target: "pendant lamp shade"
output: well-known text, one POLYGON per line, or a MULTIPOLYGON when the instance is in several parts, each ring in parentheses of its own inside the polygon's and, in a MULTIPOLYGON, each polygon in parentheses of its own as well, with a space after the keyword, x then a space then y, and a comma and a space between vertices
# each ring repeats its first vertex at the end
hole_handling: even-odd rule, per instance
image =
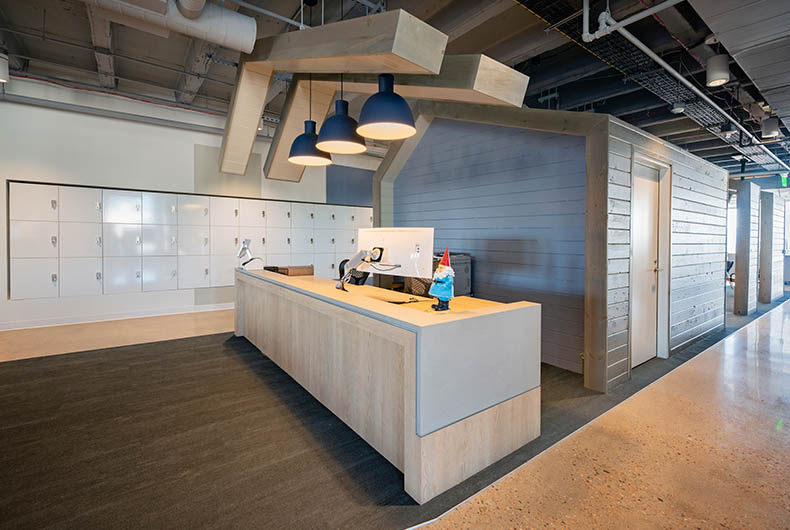
POLYGON ((770 117, 762 120, 761 125, 761 134, 763 138, 774 138, 780 135, 779 123, 779 119, 776 117, 770 117))
POLYGON ((288 161, 297 165, 310 166, 326 166, 332 163, 331 157, 326 153, 316 148, 316 142, 318 137, 316 133, 316 122, 311 120, 305 120, 305 133, 296 137, 291 146, 288 161))
POLYGON ((358 124, 353 118, 348 115, 349 102, 345 100, 340 99, 335 102, 336 106, 336 110, 335 114, 324 122, 319 133, 316 147, 324 152, 338 154, 358 154, 366 151, 366 147, 364 139, 356 132, 358 124))
POLYGON ((729 63, 729 56, 725 54, 720 54, 709 57, 706 64, 706 86, 711 87, 720 86, 726 83, 730 80, 729 63))
POLYGON ((378 78, 379 91, 368 98, 361 111, 359 125, 356 130, 361 136, 377 140, 398 140, 407 138, 416 134, 413 115, 406 100, 394 92, 394 77, 390 74, 380 74, 378 78))

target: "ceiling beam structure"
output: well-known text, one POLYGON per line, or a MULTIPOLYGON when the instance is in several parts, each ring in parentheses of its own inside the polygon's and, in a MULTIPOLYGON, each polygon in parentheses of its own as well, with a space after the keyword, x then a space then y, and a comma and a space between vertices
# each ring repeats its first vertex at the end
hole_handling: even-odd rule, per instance
MULTIPOLYGON (((12 70, 26 71, 29 61, 23 57, 30 56, 30 52, 22 43, 16 35, 7 31, 0 31, 0 51, 8 51, 9 66, 12 70)), ((0 6, 0 24, 4 27, 11 27, 3 10, 2 6, 0 6)))
POLYGON ((91 35, 97 67, 99 83, 104 88, 116 88, 117 82, 115 75, 115 65, 113 51, 112 25, 110 20, 106 18, 96 9, 86 3, 87 12, 91 31, 91 35))

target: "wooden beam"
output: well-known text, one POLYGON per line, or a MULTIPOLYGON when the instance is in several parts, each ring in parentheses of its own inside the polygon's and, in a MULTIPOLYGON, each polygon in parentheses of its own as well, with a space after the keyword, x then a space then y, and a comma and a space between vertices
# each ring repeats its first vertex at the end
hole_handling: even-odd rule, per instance
POLYGON ((262 116, 267 93, 272 80, 273 72, 264 66, 258 65, 254 67, 242 63, 238 70, 236 84, 230 106, 220 157, 220 170, 225 173, 241 175, 245 174, 256 136, 259 122, 262 116))
POLYGON ((384 71, 392 73, 435 74, 439 72, 448 36, 403 10, 395 10, 259 39, 252 53, 245 57, 245 61, 253 63, 268 63, 274 71, 285 71, 297 73, 378 73, 384 71))

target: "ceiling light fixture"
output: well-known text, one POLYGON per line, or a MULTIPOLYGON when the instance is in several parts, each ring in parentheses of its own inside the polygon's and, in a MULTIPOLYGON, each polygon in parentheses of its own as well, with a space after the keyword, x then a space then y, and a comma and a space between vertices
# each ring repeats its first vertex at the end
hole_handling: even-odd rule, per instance
POLYGON ((761 134, 763 138, 773 138, 779 136, 780 132, 779 127, 779 122, 778 117, 769 117, 762 120, 761 125, 761 134))
POLYGON ((9 78, 9 60, 7 54, 0 53, 0 83, 4 83, 8 82, 9 78))
POLYGON ((730 80, 729 63, 729 56, 726 54, 718 54, 708 58, 706 65, 706 74, 707 80, 706 85, 709 87, 713 87, 720 86, 726 83, 730 80))
POLYGON ((334 115, 327 119, 323 124, 319 133, 316 146, 319 150, 335 154, 359 154, 366 151, 366 145, 363 137, 357 133, 358 122, 348 115, 349 103, 343 97, 343 77, 341 73, 340 78, 341 98, 335 101, 336 110, 334 115))
POLYGON ((673 114, 682 114, 685 110, 685 105, 681 102, 674 102, 670 111, 673 114))
POLYGON ((378 140, 398 140, 407 138, 416 134, 414 119, 410 107, 403 97, 394 92, 394 76, 390 74, 380 74, 378 78, 379 91, 368 98, 361 110, 359 125, 356 131, 363 137, 378 140))
POLYGON ((333 163, 330 155, 320 150, 316 146, 318 136, 316 133, 316 122, 311 119, 312 95, 312 78, 310 73, 309 86, 309 107, 308 120, 304 121, 305 127, 305 132, 294 139, 289 154, 288 161, 293 164, 305 166, 327 166, 333 163))

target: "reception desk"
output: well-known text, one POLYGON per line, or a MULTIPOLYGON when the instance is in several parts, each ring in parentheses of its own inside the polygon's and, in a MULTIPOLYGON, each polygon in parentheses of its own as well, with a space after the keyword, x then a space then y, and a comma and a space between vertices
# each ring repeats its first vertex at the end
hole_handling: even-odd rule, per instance
POLYGON ((368 286, 347 285, 348 292, 337 290, 333 281, 313 276, 290 277, 270 272, 236 269, 236 334, 250 341, 403 473, 405 491, 422 504, 537 437, 540 431, 540 304, 525 302, 504 304, 460 296, 451 302, 451 311, 439 313, 430 310, 431 300, 368 286))

